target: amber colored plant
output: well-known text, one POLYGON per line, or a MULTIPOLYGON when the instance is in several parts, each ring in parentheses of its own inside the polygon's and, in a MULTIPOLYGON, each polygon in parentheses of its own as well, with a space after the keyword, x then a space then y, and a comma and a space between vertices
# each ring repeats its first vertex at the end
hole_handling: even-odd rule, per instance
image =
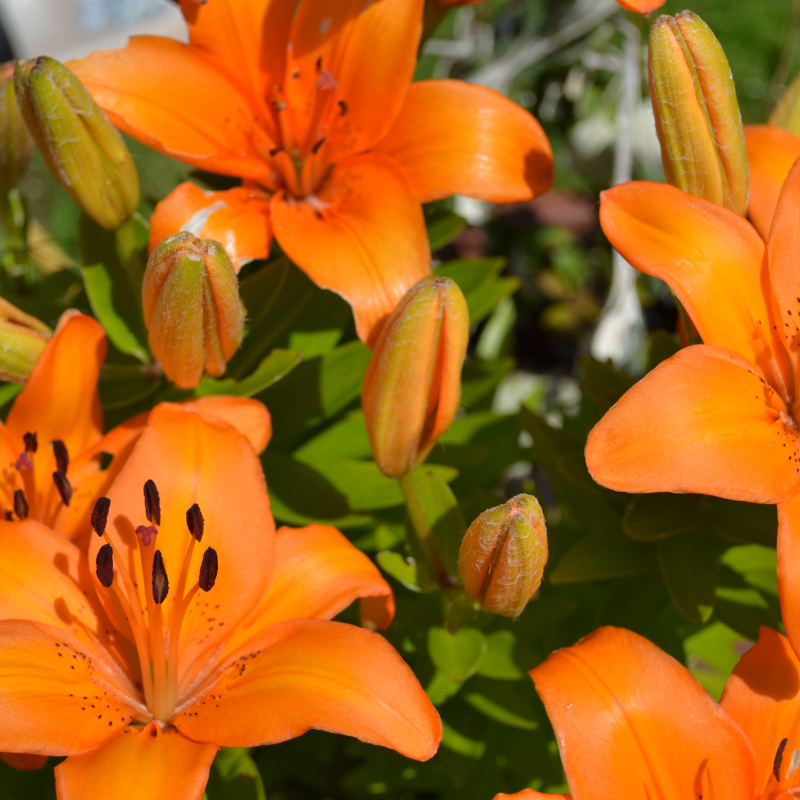
POLYGON ((69 64, 118 127, 154 148, 208 171, 243 178, 244 185, 225 192, 205 192, 192 183, 183 183, 158 206, 151 222, 151 249, 167 236, 182 230, 223 243, 235 264, 268 255, 273 234, 286 254, 320 286, 339 292, 354 308, 360 338, 372 344, 380 324, 411 285, 430 272, 430 257, 421 204, 458 193, 495 202, 525 201, 547 190, 552 180, 552 153, 541 127, 531 115, 491 89, 452 80, 412 82, 422 27, 423 0, 384 0, 365 6, 363 0, 301 0, 295 14, 296 0, 218 0, 202 5, 185 0, 181 4, 189 29, 189 46, 161 37, 133 37, 125 49, 99 52, 69 64))
POLYGON ((225 421, 212 421, 180 405, 162 404, 151 412, 148 425, 110 491, 91 513, 94 532, 88 559, 67 541, 37 523, 0 524, 2 591, 0 598, 0 751, 68 756, 55 770, 59 800, 105 796, 199 800, 212 759, 219 746, 243 747, 284 741, 313 728, 339 732, 395 749, 412 758, 428 759, 436 752, 442 729, 438 715, 408 666, 382 636, 361 627, 328 621, 359 596, 367 599, 366 615, 375 627, 388 624, 394 609, 391 591, 372 562, 334 529, 320 526, 275 532, 261 466, 249 441, 225 421))
POLYGON ((648 15, 663 5, 666 0, 617 0, 618 4, 624 9, 633 12, 639 13, 644 15, 648 15))
MULTIPOLYGON (((718 706, 687 669, 643 637, 625 630, 607 627, 597 630, 578 643, 555 653, 530 672, 553 726, 573 800, 598 800, 602 798, 712 798, 731 800, 791 800, 800 783, 800 663, 784 635, 763 627, 757 644, 742 657, 728 681, 718 706)), ((547 795, 528 789, 513 795, 498 794, 494 800, 543 800, 570 795, 547 795)))
POLYGON ((590 433, 586 450, 587 467, 596 481, 613 489, 628 492, 693 492, 752 502, 778 504, 778 580, 785 625, 790 638, 800 643, 800 398, 798 394, 800 327, 800 227, 800 164, 785 182, 766 245, 748 222, 725 209, 665 185, 632 182, 602 193, 601 224, 612 245, 639 271, 666 280, 690 316, 705 344, 687 347, 658 366, 627 392, 590 433))

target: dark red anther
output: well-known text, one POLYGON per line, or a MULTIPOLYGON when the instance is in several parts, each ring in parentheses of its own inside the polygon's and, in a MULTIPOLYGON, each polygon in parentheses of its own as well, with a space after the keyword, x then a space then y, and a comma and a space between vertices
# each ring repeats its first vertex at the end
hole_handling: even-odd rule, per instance
POLYGON ((322 56, 319 56, 317 60, 315 65, 317 73, 319 74, 321 72, 322 68, 322 63, 323 61, 322 56))
POLYGON ((148 479, 144 485, 144 491, 145 511, 148 521, 153 522, 157 525, 161 525, 160 498, 157 488, 153 480, 148 479))
POLYGON ((338 103, 339 106, 341 111, 341 115, 343 116, 347 114, 349 110, 349 107, 345 100, 339 100, 338 103))
POLYGON ((154 555, 152 575, 152 585, 153 597, 156 604, 162 604, 168 595, 169 587, 169 583, 162 556, 161 551, 157 550, 154 555))
POLYGON ((785 737, 779 744, 775 757, 773 765, 773 773, 776 781, 780 782, 780 772, 782 764, 784 751, 789 740, 785 737))
POLYGON ((99 581, 104 587, 109 588, 113 582, 114 565, 113 564, 113 551, 111 545, 106 543, 99 549, 96 559, 96 574, 99 581))
POLYGON ((38 444, 37 435, 35 432, 28 432, 23 435, 23 438, 26 452, 31 453, 36 453, 38 448, 38 444))
POLYGON ((5 509, 7 510, 4 510, 5 518, 6 521, 13 521, 13 513, 9 510, 5 509))
POLYGON ((69 456, 66 446, 62 440, 53 440, 52 445, 53 451, 56 459, 57 469, 66 475, 69 463, 69 456))
POLYGON ((141 539, 142 544, 146 547, 150 546, 154 538, 158 533, 158 529, 153 526, 149 526, 139 525, 135 530, 136 535, 141 539))
POLYGON ((325 142, 327 137, 323 137, 314 144, 311 149, 312 154, 316 154, 320 149, 325 142))
POLYGON ((53 481, 65 506, 69 506, 72 495, 72 488, 68 479, 64 472, 59 470, 53 473, 53 481))
POLYGON ((214 587, 218 572, 218 557, 216 551, 210 547, 205 552, 201 564, 198 584, 200 589, 208 593, 214 587))
POLYGON ((285 151, 285 146, 281 146, 270 149, 269 152, 270 157, 274 157, 281 152, 285 151))
POLYGON ((93 510, 91 514, 91 526, 98 536, 102 536, 106 528, 111 501, 106 497, 100 497, 96 502, 93 510))
POLYGON ((17 516, 21 521, 27 518, 29 511, 28 505, 23 489, 17 489, 14 493, 14 510, 17 516))
POLYGON ((199 505, 196 502, 186 513, 186 518, 187 526, 191 535, 195 538, 198 543, 202 540, 204 529, 204 519, 199 505))

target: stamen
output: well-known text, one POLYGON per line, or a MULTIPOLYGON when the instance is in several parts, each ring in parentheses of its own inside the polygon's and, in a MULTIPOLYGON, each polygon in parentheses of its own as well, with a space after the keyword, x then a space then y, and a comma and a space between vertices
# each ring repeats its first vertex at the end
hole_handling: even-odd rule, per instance
POLYGON ((216 552, 213 548, 209 547, 205 552, 202 560, 198 584, 201 590, 208 593, 214 587, 218 572, 218 557, 216 552))
POLYGON ((779 745, 774 760, 773 767, 773 771, 776 781, 780 782, 780 771, 783 759, 783 755, 789 738, 784 738, 779 745))
POLYGON ((186 511, 186 518, 187 526, 191 535, 195 538, 198 543, 202 540, 204 529, 204 519, 199 505, 196 503, 186 511))
POLYGON ((786 775, 786 779, 789 780, 794 771, 800 768, 800 749, 795 749, 792 754, 792 758, 788 769, 786 775))
POLYGON ((322 60, 322 56, 319 56, 316 62, 315 67, 318 74, 321 72, 323 59, 322 60))
POLYGON ((32 453, 36 453, 38 448, 38 443, 37 434, 34 432, 26 432, 23 436, 26 452, 32 453))
POLYGON ((161 525, 160 498, 157 488, 153 480, 148 479, 144 485, 144 491, 145 511, 148 521, 153 522, 157 525, 161 525))
POLYGON ((345 100, 340 100, 339 99, 338 104, 341 110, 341 115, 344 116, 348 113, 349 109, 349 107, 345 100))
POLYGON ((280 147, 276 147, 269 150, 269 154, 271 157, 275 157, 278 153, 282 152, 285 150, 285 146, 278 146, 280 147))
POLYGON ((6 521, 13 521, 13 513, 9 510, 4 510, 5 516, 6 521))
POLYGON ((20 455, 15 463, 15 467, 18 471, 22 472, 24 470, 33 470, 34 466, 32 461, 29 456, 27 451, 23 451, 20 455))
POLYGON ((66 475, 69 463, 69 456, 66 446, 62 440, 53 440, 52 445, 53 451, 56 459, 57 469, 66 475))
POLYGON ((153 599, 158 606, 165 601, 169 591, 169 583, 162 556, 161 551, 157 550, 154 556, 152 574, 152 585, 153 599))
POLYGON ((328 70, 324 70, 320 74, 315 83, 315 88, 319 91, 323 92, 328 91, 335 91, 339 85, 335 77, 328 70))
POLYGON ((23 520, 27 518, 29 511, 28 503, 27 502, 24 491, 21 489, 17 489, 14 494, 14 510, 20 520, 23 520))
POLYGON ((300 79, 301 77, 301 72, 298 68, 294 68, 290 74, 290 80, 295 81, 300 79))
POLYGON ((64 472, 59 470, 53 473, 53 481, 65 506, 69 506, 72 495, 72 488, 64 472))
POLYGON ((114 567, 113 562, 113 550, 111 544, 104 544, 98 551, 96 559, 96 574, 98 579, 103 586, 107 588, 111 587, 113 580, 114 567))
POLYGON ((154 537, 158 534, 158 529, 153 526, 149 526, 139 525, 135 530, 136 535, 140 539, 143 546, 147 547, 151 545, 154 537))
POLYGON ((316 155, 325 142, 327 137, 323 137, 313 145, 311 149, 312 154, 316 155))
POLYGON ((96 502, 93 510, 91 514, 91 526, 98 536, 102 536, 106 529, 111 502, 109 498, 105 497, 100 497, 96 502))

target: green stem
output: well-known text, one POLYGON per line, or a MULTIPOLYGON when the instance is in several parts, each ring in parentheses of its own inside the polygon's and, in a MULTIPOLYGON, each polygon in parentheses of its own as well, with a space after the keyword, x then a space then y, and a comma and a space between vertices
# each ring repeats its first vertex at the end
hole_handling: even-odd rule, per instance
POLYGON ((9 281, 18 284, 24 279, 25 267, 27 263, 27 216, 24 203, 18 190, 13 189, 6 193, 0 193, 0 215, 6 239, 2 260, 3 269, 9 281))
POLYGON ((449 586, 452 582, 443 565, 440 556, 433 540, 432 530, 427 518, 416 484, 413 472, 398 479, 405 501, 406 507, 411 524, 419 549, 426 559, 431 574, 439 587, 449 586))

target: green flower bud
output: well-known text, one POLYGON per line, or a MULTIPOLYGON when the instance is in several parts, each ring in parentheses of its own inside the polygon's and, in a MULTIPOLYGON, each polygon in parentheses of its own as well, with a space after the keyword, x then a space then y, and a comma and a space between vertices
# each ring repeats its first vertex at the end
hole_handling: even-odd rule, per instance
POLYGON ((800 137, 800 73, 792 81, 783 94, 770 115, 768 124, 784 129, 800 137))
POLYGON ((110 230, 115 229, 136 211, 140 197, 139 179, 132 158, 120 135, 75 75, 58 61, 48 57, 17 61, 14 77, 14 83, 20 107, 26 122, 50 169, 78 206, 101 226, 110 230))
POLYGON ((201 240, 186 231, 162 241, 150 256, 143 281, 143 307, 151 349, 169 378, 182 389, 197 386, 204 372, 212 376, 222 376, 229 360, 241 344, 246 311, 239 297, 237 274, 222 245, 212 240, 201 240))
POLYGON ((37 319, 23 312, 0 297, 0 380, 20 383, 24 383, 38 360, 51 336, 51 330, 37 319))
POLYGON ((508 617, 518 617, 540 585, 548 555, 546 524, 542 510, 535 496, 520 494, 502 505, 488 510, 479 515, 466 532, 459 551, 458 570, 466 591, 472 598, 477 599, 485 610, 508 617))
POLYGON ((27 168, 33 153, 33 140, 26 126, 19 109, 13 84, 14 64, 10 62, 0 66, 0 192, 6 193, 16 186, 27 168))
POLYGON ((662 15, 651 28, 648 57, 650 90, 665 174, 668 182, 688 193, 721 205, 741 215, 746 212, 749 183, 749 168, 742 122, 730 68, 721 46, 711 30, 695 13, 685 11, 673 17, 662 15))

